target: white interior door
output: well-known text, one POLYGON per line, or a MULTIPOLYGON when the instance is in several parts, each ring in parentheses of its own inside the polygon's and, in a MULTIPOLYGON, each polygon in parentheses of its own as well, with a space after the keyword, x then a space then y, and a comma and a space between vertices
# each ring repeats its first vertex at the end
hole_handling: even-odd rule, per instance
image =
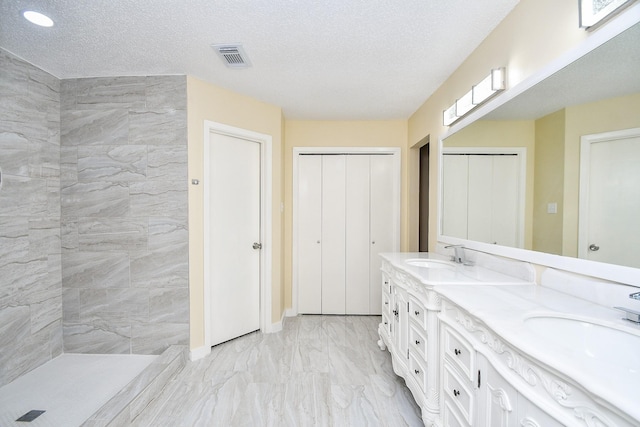
POLYGON ((321 280, 322 274, 322 249, 322 156, 314 155, 305 155, 298 158, 298 184, 297 188, 298 206, 297 231, 298 289, 298 312, 306 314, 322 314, 322 284, 321 280))
POLYGON ((345 273, 346 259, 345 239, 346 235, 345 212, 346 208, 345 193, 346 155, 327 155, 322 157, 322 229, 321 248, 322 314, 345 314, 345 290, 346 282, 345 273))
POLYGON ((210 329, 211 346, 253 331, 260 329, 260 249, 254 249, 254 243, 260 244, 260 202, 261 176, 260 165, 261 148, 259 143, 235 137, 213 133, 210 140, 209 160, 210 168, 209 176, 210 224, 209 231, 210 259, 205 260, 205 267, 209 268, 211 320, 210 329))
POLYGON ((640 128, 583 137, 582 153, 586 162, 581 165, 581 184, 579 257, 591 260, 640 268, 640 252, 634 246, 636 241, 628 236, 640 236, 640 188, 637 184, 640 180, 640 128))

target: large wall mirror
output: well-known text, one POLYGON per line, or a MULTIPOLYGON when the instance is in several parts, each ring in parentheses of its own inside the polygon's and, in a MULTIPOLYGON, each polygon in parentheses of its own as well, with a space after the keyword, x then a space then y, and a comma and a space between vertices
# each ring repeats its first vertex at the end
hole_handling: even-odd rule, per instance
MULTIPOLYGON (((545 79, 484 114, 476 120, 452 130, 442 141, 439 240, 450 243, 465 243, 485 251, 491 244, 498 248, 519 248, 527 251, 494 250, 499 254, 534 252, 636 268, 640 268, 640 250, 636 247, 640 237, 640 23, 636 23, 545 79), (597 212, 600 207, 612 208, 603 216, 597 212)), ((620 277, 630 277, 626 268, 620 277)))

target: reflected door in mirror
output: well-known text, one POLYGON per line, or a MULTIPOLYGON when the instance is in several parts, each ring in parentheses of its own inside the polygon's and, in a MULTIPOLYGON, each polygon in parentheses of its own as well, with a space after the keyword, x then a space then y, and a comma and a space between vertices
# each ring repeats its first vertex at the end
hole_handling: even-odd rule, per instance
POLYGON ((517 154, 507 153, 451 153, 444 152, 443 157, 443 192, 442 233, 447 236, 515 247, 522 247, 521 229, 523 222, 519 200, 520 161, 517 154))

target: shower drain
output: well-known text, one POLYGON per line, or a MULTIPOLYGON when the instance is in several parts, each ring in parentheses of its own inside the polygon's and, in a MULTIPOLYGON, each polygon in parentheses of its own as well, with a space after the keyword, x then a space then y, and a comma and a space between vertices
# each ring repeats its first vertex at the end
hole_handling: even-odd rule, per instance
POLYGON ((47 411, 44 410, 30 410, 30 411, 23 415, 15 421, 20 422, 30 422, 34 420, 47 411))

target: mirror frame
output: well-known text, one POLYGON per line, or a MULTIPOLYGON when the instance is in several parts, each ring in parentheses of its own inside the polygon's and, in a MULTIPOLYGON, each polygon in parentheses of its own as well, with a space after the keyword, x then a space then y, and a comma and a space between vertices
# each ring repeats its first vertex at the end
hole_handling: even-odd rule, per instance
POLYGON ((506 90, 453 125, 439 138, 438 149, 438 180, 437 199, 438 203, 437 214, 438 243, 450 244, 461 244, 470 249, 491 254, 528 262, 545 267, 555 268, 579 274, 627 284, 640 287, 640 269, 598 262, 577 258, 550 254, 523 249, 496 245, 442 235, 442 223, 441 219, 442 205, 442 164, 443 140, 459 131, 527 90, 543 80, 587 54, 636 24, 640 23, 640 2, 629 9, 592 34, 576 47, 548 64, 540 70, 516 85, 506 90))

